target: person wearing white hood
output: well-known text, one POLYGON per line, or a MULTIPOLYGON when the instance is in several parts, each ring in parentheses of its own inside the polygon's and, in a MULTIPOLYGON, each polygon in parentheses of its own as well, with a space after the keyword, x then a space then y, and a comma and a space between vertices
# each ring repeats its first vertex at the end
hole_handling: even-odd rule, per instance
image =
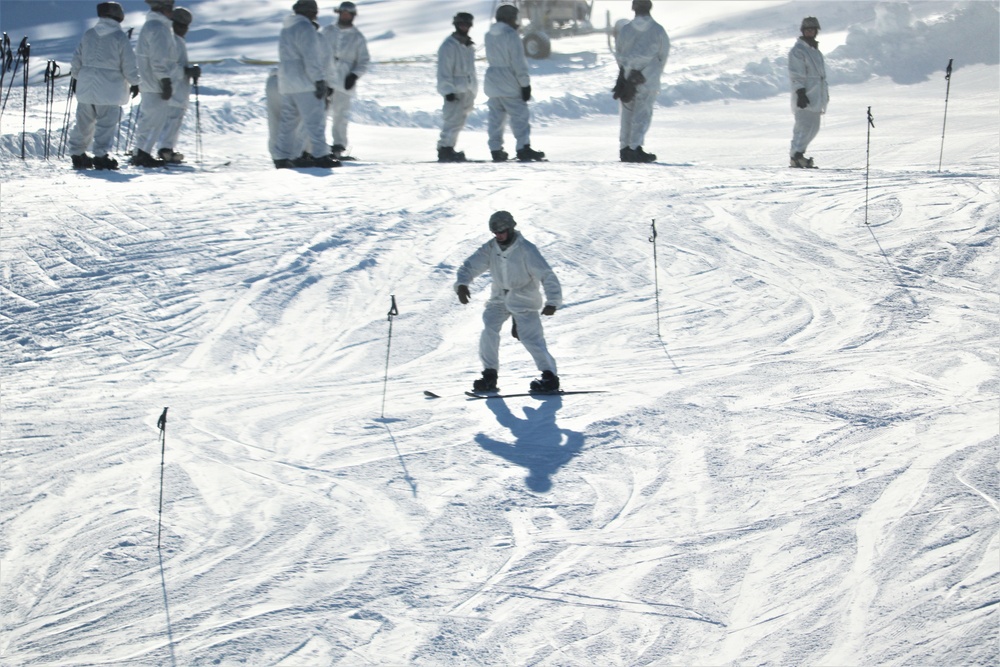
POLYGON ((329 90, 326 79, 327 52, 314 25, 318 12, 317 0, 297 0, 292 9, 293 13, 284 20, 279 39, 278 85, 282 103, 276 152, 275 167, 280 169, 301 166, 327 168, 340 166, 340 162, 331 152, 325 138, 325 101, 329 90), (307 140, 308 156, 301 156, 295 152, 299 147, 299 129, 300 121, 307 140))
POLYGON ((800 28, 801 36, 789 52, 788 61, 792 108, 795 120, 790 150, 790 166, 797 168, 815 168, 814 159, 805 157, 804 153, 819 131, 821 122, 821 116, 825 113, 829 100, 829 95, 823 55, 819 50, 816 37, 820 29, 819 20, 814 17, 807 17, 802 20, 800 28))
POLYGON ((498 7, 495 14, 496 21, 487 33, 484 40, 488 65, 484 80, 484 91, 488 98, 488 144, 494 162, 506 162, 509 156, 503 149, 503 135, 508 118, 516 141, 517 159, 521 161, 543 160, 545 156, 544 152, 533 150, 530 145, 530 115, 527 102, 531 97, 531 85, 527 61, 521 41, 518 35, 518 9, 514 5, 504 4, 498 7))
POLYGON ((475 61, 475 44, 469 36, 469 32, 473 25, 473 14, 466 12, 459 12, 453 17, 454 33, 446 38, 439 48, 437 56, 437 90, 444 99, 442 114, 442 127, 437 146, 438 162, 466 162, 465 152, 455 150, 457 139, 475 105, 475 100, 478 89, 475 61))
POLYGON ((175 164, 183 162, 184 155, 174 151, 188 106, 191 88, 191 81, 197 82, 201 74, 201 68, 198 64, 191 65, 188 59, 185 37, 193 20, 193 16, 187 8, 175 7, 172 13, 173 28, 177 48, 178 60, 171 75, 173 94, 168 102, 169 110, 168 119, 160 143, 161 147, 158 152, 159 159, 175 164))
POLYGON ((121 106, 139 93, 139 74, 134 53, 128 38, 119 25, 124 19, 124 11, 118 2, 103 2, 97 5, 98 24, 86 31, 73 56, 71 86, 77 97, 76 123, 69 137, 69 148, 74 168, 118 169, 118 162, 109 156, 113 141, 121 106), (94 157, 87 155, 86 151, 92 140, 94 147, 94 157))
POLYGON ((656 97, 660 90, 661 76, 669 55, 670 43, 666 31, 650 15, 652 4, 651 0, 633 0, 632 9, 635 13, 634 19, 622 27, 616 45, 615 56, 620 68, 619 86, 623 85, 628 92, 621 96, 616 85, 616 97, 621 100, 620 157, 621 162, 646 163, 656 161, 656 155, 644 152, 642 145, 651 122, 656 97))
POLYGON ((352 103, 357 91, 355 85, 358 79, 367 72, 370 58, 365 37, 353 24, 358 12, 355 3, 344 0, 335 10, 339 19, 334 23, 325 27, 322 32, 328 47, 327 81, 333 91, 328 110, 332 120, 333 154, 339 158, 350 159, 342 156, 348 145, 347 131, 352 103))
POLYGON ((150 8, 138 38, 136 53, 140 76, 140 88, 142 98, 133 154, 131 164, 142 167, 163 167, 165 162, 152 156, 151 152, 167 124, 170 111, 169 101, 173 94, 171 75, 178 60, 177 48, 171 20, 174 0, 145 0, 150 8))

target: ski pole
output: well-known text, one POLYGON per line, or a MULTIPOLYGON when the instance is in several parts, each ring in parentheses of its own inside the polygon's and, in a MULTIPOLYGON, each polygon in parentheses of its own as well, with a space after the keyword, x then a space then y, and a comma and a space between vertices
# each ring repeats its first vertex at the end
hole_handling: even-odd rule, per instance
POLYGON ((130 103, 129 123, 126 136, 125 154, 131 154, 132 141, 134 134, 134 128, 141 112, 141 101, 139 105, 134 105, 132 100, 130 103), (135 116, 133 116, 133 112, 135 112, 135 116))
POLYGON ((950 92, 950 83, 952 72, 953 59, 950 59, 946 69, 946 75, 945 77, 947 82, 946 89, 946 94, 942 132, 941 147, 939 157, 939 166, 938 171, 940 172, 942 167, 945 132, 947 117, 948 104, 950 92))
POLYGON ((866 157, 865 193, 865 206, 864 221, 866 226, 869 224, 868 219, 869 185, 870 155, 870 131, 874 126, 873 118, 870 105, 867 111, 867 124, 866 157))
POLYGON ((45 80, 46 87, 45 102, 45 137, 44 156, 46 160, 50 157, 51 132, 54 118, 55 84, 59 69, 57 62, 53 60, 49 60, 46 65, 45 80))
POLYGON ((391 295, 391 306, 388 312, 389 331, 386 358, 385 373, 383 390, 382 409, 380 417, 384 417, 384 410, 386 397, 388 373, 393 321, 394 316, 398 315, 398 311, 394 295, 391 295))
POLYGON ((193 85, 195 96, 196 136, 196 157, 197 163, 200 167, 202 163, 202 136, 200 120, 199 85, 196 78, 193 81, 193 85))
POLYGON ((13 61, 13 56, 10 44, 10 39, 7 33, 3 32, 0 42, 0 90, 2 92, 4 80, 9 69, 13 61))
POLYGON ((164 480, 165 452, 167 415, 168 407, 165 407, 157 421, 157 426, 160 431, 161 457, 161 469, 159 499, 157 549, 160 549, 161 543, 163 494, 164 480))
POLYGON ((26 122, 28 99, 29 69, 29 63, 30 45, 25 40, 23 59, 24 64, 23 71, 23 93, 22 124, 21 147, 21 160, 25 159, 26 122))
POLYGON ((3 115, 17 74, 17 70, 22 60, 22 56, 27 43, 27 36, 25 36, 17 50, 16 59, 9 51, 5 59, 5 64, 6 68, 12 71, 11 77, 3 102, 2 107, 0 107, 0 118, 3 115))
POLYGON ((74 79, 71 78, 67 96, 66 105, 63 116, 63 121, 58 152, 58 157, 62 158, 65 154, 65 150, 69 131, 71 104, 75 91, 74 79))
POLYGON ((657 234, 655 223, 655 219, 653 219, 651 225, 651 235, 648 240, 653 244, 654 276, 656 310, 657 337, 661 339, 660 324, 660 313, 659 296, 658 277, 657 248, 656 244, 657 234))

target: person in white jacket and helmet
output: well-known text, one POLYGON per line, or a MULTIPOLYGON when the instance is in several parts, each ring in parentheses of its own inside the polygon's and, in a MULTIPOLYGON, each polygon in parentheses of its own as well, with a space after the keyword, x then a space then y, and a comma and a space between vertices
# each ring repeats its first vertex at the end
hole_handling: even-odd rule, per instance
POLYGON ((167 123, 170 110, 169 101, 173 94, 172 74, 178 60, 177 48, 171 18, 174 4, 173 0, 145 0, 150 7, 137 41, 136 54, 140 76, 141 105, 135 140, 135 146, 131 164, 142 167, 162 167, 165 163, 151 154, 167 123))
POLYGON ((478 87, 475 63, 475 44, 468 34, 473 24, 473 15, 466 12, 458 12, 453 19, 454 33, 448 36, 440 46, 437 56, 437 90, 444 98, 442 113, 442 128, 437 146, 438 162, 465 162, 466 158, 464 152, 455 151, 458 136, 474 106, 478 87))
POLYGON ((789 52, 788 61, 792 108, 795 120, 790 150, 790 166, 798 168, 815 168, 814 160, 803 155, 812 141, 820 130, 821 117, 826 111, 829 100, 829 95, 823 55, 819 50, 816 38, 820 29, 819 20, 814 17, 805 17, 800 26, 801 36, 789 52))
POLYGON ((339 17, 336 22, 325 27, 322 33, 328 47, 327 81, 333 92, 330 101, 328 111, 332 121, 333 153, 339 158, 343 157, 348 145, 347 132, 352 103, 357 91, 355 85, 358 79, 367 72, 370 60, 366 38, 353 24, 358 12, 354 2, 344 1, 334 10, 339 17))
POLYGON ((279 37, 278 89, 281 95, 281 108, 277 144, 277 157, 274 162, 276 168, 309 167, 330 168, 340 166, 340 162, 331 152, 325 137, 325 102, 329 90, 326 78, 327 52, 314 24, 318 13, 317 0, 298 0, 292 7, 293 14, 286 17, 279 37), (297 133, 300 123, 306 136, 307 156, 296 153, 300 146, 297 133))
POLYGON ((516 222, 508 211, 497 211, 489 218, 489 227, 494 237, 475 251, 458 269, 455 287, 460 303, 467 304, 471 297, 469 286, 477 276, 489 271, 492 281, 491 294, 483 313, 484 328, 480 337, 479 354, 483 366, 482 377, 474 381, 473 392, 497 392, 500 331, 506 319, 514 317, 512 334, 520 340, 533 359, 542 377, 530 382, 530 392, 553 393, 559 390, 556 362, 547 350, 540 314, 551 317, 562 304, 561 286, 554 272, 536 247, 515 230, 516 222))
POLYGON ((531 97, 531 84, 527 61, 521 41, 518 35, 518 9, 509 3, 498 6, 495 15, 496 21, 484 37, 488 65, 484 80, 484 91, 488 98, 488 143, 493 162, 506 162, 509 156, 503 149, 503 135, 508 119, 515 138, 517 159, 521 161, 543 160, 545 156, 544 152, 533 150, 530 145, 530 116, 527 102, 531 97))
POLYGON ((156 156, 165 162, 177 164, 183 162, 184 155, 174 150, 177 142, 189 102, 192 81, 198 82, 201 72, 200 66, 189 62, 185 38, 193 19, 193 15, 187 8, 175 7, 172 13, 172 19, 178 58, 171 75, 172 94, 168 103, 169 109, 168 118, 159 142, 161 146, 156 156))
POLYGON ((120 25, 124 18, 124 11, 118 2, 103 2, 97 5, 98 23, 86 31, 73 56, 71 85, 77 97, 76 123, 69 136, 69 148, 74 168, 118 169, 118 162, 109 156, 119 118, 120 106, 139 93, 139 74, 133 49, 120 25), (94 156, 87 155, 86 150, 93 140, 94 156))
POLYGON ((620 161, 644 163, 656 161, 656 155, 644 151, 642 145, 651 123, 656 97, 660 90, 661 76, 669 56, 670 42, 665 29, 651 17, 652 0, 634 0, 631 5, 635 15, 632 21, 623 26, 617 39, 615 56, 622 76, 630 88, 630 94, 620 97, 620 161))

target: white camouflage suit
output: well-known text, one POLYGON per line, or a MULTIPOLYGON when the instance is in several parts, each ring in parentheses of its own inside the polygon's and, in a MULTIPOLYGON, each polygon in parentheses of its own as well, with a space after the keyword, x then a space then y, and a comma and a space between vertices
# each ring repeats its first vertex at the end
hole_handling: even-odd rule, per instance
POLYGON ((327 52, 315 27, 310 19, 300 13, 285 17, 279 39, 278 87, 281 97, 281 109, 276 149, 278 159, 293 159, 299 157, 301 144, 298 136, 300 122, 305 135, 307 149, 314 158, 326 156, 331 152, 325 138, 325 100, 316 96, 316 82, 326 80, 327 52))
POLYGON ((151 154, 156 142, 160 137, 168 121, 170 109, 169 100, 162 99, 162 79, 171 79, 178 60, 176 41, 171 19, 158 12, 149 11, 139 35, 136 50, 136 56, 140 75, 141 111, 136 133, 135 148, 151 154))
POLYGON ((191 84, 185 69, 189 64, 185 39, 175 34, 178 59, 171 76, 173 94, 168 102, 168 117, 160 141, 161 148, 175 148, 189 102, 191 90, 191 84))
POLYGON ((823 55, 818 48, 813 48, 801 36, 789 52, 788 63, 791 94, 791 104, 795 119, 790 150, 791 157, 800 152, 804 154, 812 140, 816 137, 820 129, 821 117, 826 111, 829 100, 829 96, 823 55), (809 102, 806 108, 800 109, 797 105, 797 93, 798 89, 804 89, 809 102))
POLYGON ((530 144, 530 115, 527 102, 522 99, 521 89, 530 85, 529 68, 521 41, 516 30, 506 23, 496 22, 491 27, 484 39, 488 64, 484 79, 484 91, 488 98, 488 144, 491 151, 502 150, 504 128, 509 117, 512 132, 516 140, 516 148, 520 149, 530 144))
POLYGON ((669 55, 670 45, 669 39, 663 27, 649 16, 640 15, 622 27, 616 45, 616 60, 627 78, 632 70, 639 71, 646 80, 637 86, 635 98, 629 103, 621 102, 620 148, 635 149, 642 145, 651 122, 655 101, 661 85, 661 76, 669 55))
POLYGON ((95 156, 105 156, 110 152, 119 118, 120 107, 129 101, 129 86, 139 84, 139 75, 134 52, 128 38, 116 20, 104 17, 92 28, 86 31, 73 56, 71 73, 76 82, 76 95, 78 102, 76 113, 76 123, 69 137, 69 148, 72 155, 83 154, 93 139, 95 156))
POLYGON ((514 239, 504 250, 494 238, 482 245, 459 268, 455 285, 456 294, 460 285, 469 285, 478 276, 488 271, 492 279, 491 294, 483 313, 484 328, 480 337, 479 354, 484 369, 499 369, 500 329, 509 317, 514 316, 519 339, 532 357, 539 372, 548 370, 557 375, 556 362, 547 349, 540 314, 542 306, 562 307, 561 286, 555 274, 536 247, 518 232, 511 230, 514 239))
POLYGON ((351 73, 359 77, 367 72, 370 59, 366 39, 355 26, 340 27, 336 22, 325 27, 322 33, 328 47, 327 82, 334 92, 331 98, 328 111, 332 121, 332 131, 333 145, 348 147, 347 131, 352 103, 357 91, 356 85, 350 89, 345 88, 346 77, 351 73))
POLYGON ((443 119, 441 132, 437 147, 455 147, 458 137, 475 105, 478 86, 475 64, 475 44, 470 40, 465 44, 453 34, 447 37, 439 48, 437 56, 437 91, 443 96, 454 94, 457 98, 454 102, 444 101, 442 113, 443 119))

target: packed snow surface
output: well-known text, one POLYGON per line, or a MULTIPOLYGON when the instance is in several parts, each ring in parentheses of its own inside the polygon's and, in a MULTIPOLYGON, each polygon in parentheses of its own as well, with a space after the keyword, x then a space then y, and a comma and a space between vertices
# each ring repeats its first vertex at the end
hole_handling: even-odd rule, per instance
MULTIPOLYGON (((996 2, 657 2, 653 11, 674 42, 646 149, 660 155, 654 166, 618 163, 617 110, 609 92, 617 71, 603 32, 553 41, 553 57, 533 63, 533 146, 548 153, 549 163, 433 164, 441 102, 434 90, 434 55, 455 11, 473 10, 480 45, 491 2, 361 2, 358 21, 377 63, 360 82, 350 148, 360 161, 332 171, 275 171, 267 154, 264 84, 286 2, 194 2, 190 50, 205 71, 181 141, 192 167, 167 171, 74 172, 57 153, 68 87, 60 78, 48 132, 42 69, 47 59, 67 64, 92 3, 4 3, 1 20, 31 17, 32 69, 26 109, 18 82, 0 121, 2 169, 2 441, 0 466, 0 663, 11 665, 996 665, 1000 659, 1000 402, 998 398, 1000 97, 996 2), (463 393, 480 371, 476 352, 488 277, 472 284, 474 303, 461 307, 452 291, 456 268, 488 235, 487 218, 506 208, 557 271, 567 303, 544 324, 565 389, 607 393, 469 401, 463 393), (785 167, 792 122, 783 60, 805 15, 817 16, 832 81, 830 109, 810 151, 820 170, 785 167)), ((500 386, 520 393, 537 373, 522 346, 504 335, 500 386)), ((487 158, 484 97, 457 145, 472 158, 487 158)), ((628 2, 596 2, 594 25, 629 17, 628 2)), ((141 25, 143 3, 126 1, 126 27, 141 25)))

